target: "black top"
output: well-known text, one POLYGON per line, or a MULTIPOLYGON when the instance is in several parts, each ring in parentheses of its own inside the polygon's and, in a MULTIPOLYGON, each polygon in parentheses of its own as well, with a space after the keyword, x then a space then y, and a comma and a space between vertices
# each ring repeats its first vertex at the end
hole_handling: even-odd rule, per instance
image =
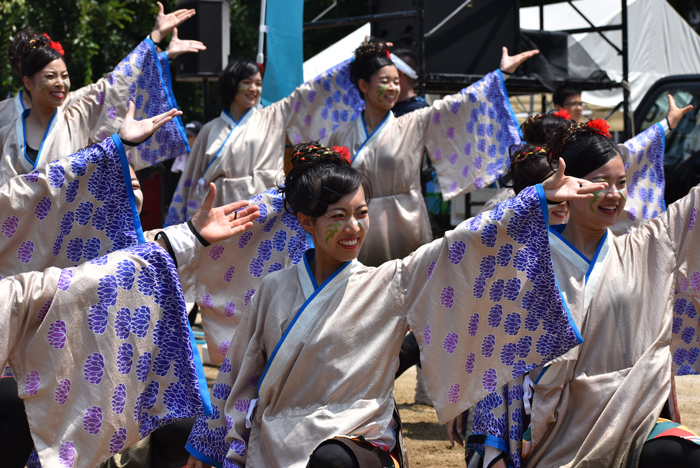
POLYGON ((36 160, 38 156, 39 151, 32 148, 28 145, 27 145, 26 149, 26 153, 29 158, 30 158, 32 162, 36 162, 36 160))
POLYGON ((395 116, 398 117, 422 108, 429 107, 424 98, 418 96, 414 96, 403 101, 396 103, 392 110, 395 116))

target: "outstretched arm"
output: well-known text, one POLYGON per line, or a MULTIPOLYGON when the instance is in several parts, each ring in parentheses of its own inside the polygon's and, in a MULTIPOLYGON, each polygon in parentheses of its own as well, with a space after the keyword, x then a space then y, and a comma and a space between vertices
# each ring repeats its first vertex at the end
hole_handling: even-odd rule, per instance
POLYGON ((156 131, 175 117, 183 113, 176 109, 172 109, 166 112, 148 119, 138 121, 134 119, 135 108, 134 103, 130 101, 128 105, 128 111, 119 129, 118 134, 124 144, 128 146, 138 146, 150 137, 156 131))
POLYGON ((669 104, 669 109, 666 116, 669 126, 671 130, 675 129, 682 118, 686 113, 693 109, 693 105, 689 105, 683 108, 682 109, 678 107, 674 98, 671 94, 668 94, 669 104))
POLYGON ((230 238, 252 227, 252 222, 260 216, 257 205, 248 206, 248 201, 238 201, 219 207, 213 208, 213 204, 216 196, 216 185, 210 182, 210 190, 202 204, 191 220, 195 228, 206 241, 210 243, 216 243, 230 238))
POLYGON ((595 191, 607 189, 608 183, 593 183, 584 179, 580 179, 564 175, 566 165, 563 159, 559 159, 559 164, 556 173, 545 180, 542 184, 546 198, 549 201, 560 203, 566 201, 592 198, 595 191))

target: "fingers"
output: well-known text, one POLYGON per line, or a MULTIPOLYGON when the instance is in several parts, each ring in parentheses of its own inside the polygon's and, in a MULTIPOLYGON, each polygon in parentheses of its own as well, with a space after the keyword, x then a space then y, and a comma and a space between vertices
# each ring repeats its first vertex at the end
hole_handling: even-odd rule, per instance
POLYGON ((127 113, 125 117, 125 120, 133 120, 134 115, 135 111, 135 107, 133 101, 129 101, 128 104, 127 113))
POLYGON ((232 202, 223 206, 222 207, 223 211, 228 215, 233 213, 233 212, 245 207, 249 206, 249 201, 245 200, 242 201, 232 202))
POLYGON ((177 41, 178 39, 178 31, 176 26, 173 30, 171 41, 177 41))
POLYGON ((566 165, 565 161, 561 158, 558 159, 558 165, 556 173, 555 171, 554 179, 558 179, 556 180, 562 179, 565 177, 565 173, 566 165))
POLYGON ((671 94, 668 94, 669 106, 669 111, 676 109, 678 109, 676 102, 674 98, 671 94))
POLYGON ((604 182, 600 183, 593 183, 586 181, 582 179, 572 179, 579 183, 580 186, 577 191, 578 198, 590 198, 595 191, 607 190, 608 184, 604 182))
POLYGON ((164 13, 164 7, 162 3, 161 2, 157 2, 158 8, 159 8, 159 12, 158 15, 163 15, 164 13))
POLYGON ((216 186, 213 182, 209 182, 209 190, 203 202, 200 207, 200 210, 205 212, 209 211, 213 208, 213 204, 215 199, 217 190, 216 186))
POLYGON ((260 217, 260 214, 257 206, 252 206, 238 212, 229 216, 229 219, 235 227, 243 225, 247 228, 252 227, 252 221, 253 221, 260 217), (234 220, 233 218, 237 215, 237 216, 234 220), (246 226, 249 224, 251 226, 246 226))

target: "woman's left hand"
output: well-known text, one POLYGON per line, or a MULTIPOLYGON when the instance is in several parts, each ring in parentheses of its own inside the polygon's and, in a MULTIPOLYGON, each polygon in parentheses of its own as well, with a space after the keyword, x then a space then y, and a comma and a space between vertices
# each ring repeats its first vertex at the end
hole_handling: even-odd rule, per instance
POLYGON ((135 110, 134 102, 130 101, 128 105, 128 111, 118 131, 118 135, 122 139, 122 143, 126 145, 130 142, 140 144, 150 137, 156 131, 168 122, 173 118, 182 114, 182 112, 176 109, 172 109, 164 113, 151 118, 138 121, 133 118, 135 110))
POLYGON ((212 208, 216 194, 216 187, 214 183, 210 183, 210 189, 205 199, 191 220, 198 233, 208 242, 212 244, 228 239, 235 235, 243 232, 253 226, 252 222, 260 216, 257 205, 249 206, 247 201, 239 201, 215 208, 212 208))
POLYGON ((589 199, 593 197, 593 192, 606 189, 608 184, 604 182, 600 183, 594 183, 587 180, 571 177, 564 174, 566 166, 564 160, 560 158, 558 167, 556 173, 551 176, 541 184, 545 192, 545 196, 547 200, 559 203, 566 201, 585 199, 589 199))
POLYGON ((206 46, 202 42, 193 40, 182 40, 178 38, 178 32, 177 28, 174 28, 172 37, 166 51, 169 61, 184 53, 197 53, 201 50, 206 50, 206 46))
POLYGON ((174 28, 178 26, 186 20, 195 15, 196 11, 193 9, 181 9, 169 14, 165 14, 163 5, 159 1, 157 3, 159 10, 153 30, 151 33, 151 39, 155 42, 159 43, 164 39, 172 32, 174 28))
POLYGON ((508 51, 507 47, 502 47, 502 56, 500 66, 500 70, 510 74, 514 73, 517 68, 524 62, 528 59, 535 55, 539 54, 539 50, 532 50, 521 53, 514 56, 508 55, 508 51))
POLYGON ((671 94, 668 94, 669 105, 669 109, 667 113, 667 118, 669 125, 670 129, 675 129, 682 118, 686 113, 693 109, 693 105, 689 105, 681 109, 679 109, 674 98, 671 94))

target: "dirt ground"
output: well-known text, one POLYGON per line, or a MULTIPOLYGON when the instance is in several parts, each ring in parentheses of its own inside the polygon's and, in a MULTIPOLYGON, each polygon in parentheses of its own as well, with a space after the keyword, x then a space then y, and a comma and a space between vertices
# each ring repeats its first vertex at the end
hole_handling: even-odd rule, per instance
MULTIPOLYGON (((434 467, 447 468, 461 468, 465 467, 464 458, 464 450, 460 447, 451 448, 447 439, 445 426, 438 423, 434 408, 414 403, 414 392, 416 381, 416 371, 413 367, 397 380, 395 386, 395 398, 399 407, 411 466, 422 468, 434 467)), ((676 378, 677 393, 683 423, 696 432, 700 433, 700 376, 685 376, 676 378)), ((205 366, 208 381, 211 387, 219 369, 213 367, 205 366)))

